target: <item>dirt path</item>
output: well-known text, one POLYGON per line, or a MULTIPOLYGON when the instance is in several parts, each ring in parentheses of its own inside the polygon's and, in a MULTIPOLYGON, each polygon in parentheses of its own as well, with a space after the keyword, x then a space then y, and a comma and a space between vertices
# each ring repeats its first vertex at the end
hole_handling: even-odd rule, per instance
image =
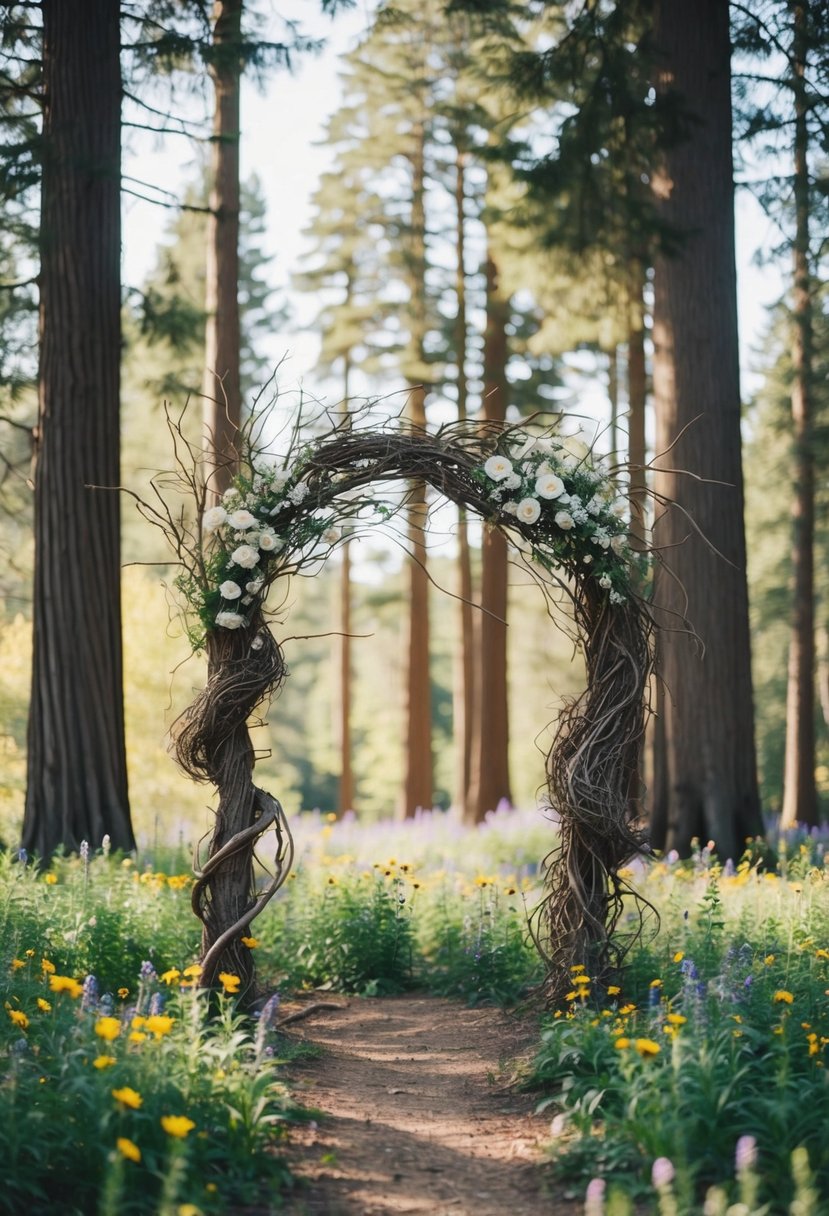
POLYGON ((438 1216, 535 1216, 540 1213, 573 1216, 583 1211, 582 1205, 550 1194, 540 1168, 540 1144, 548 1133, 549 1120, 532 1115, 533 1098, 510 1087, 502 1069, 532 1043, 533 1027, 492 1008, 471 1009, 457 1003, 422 995, 379 999, 341 998, 345 1008, 317 1013, 287 1029, 292 1037, 317 1045, 322 1053, 316 1058, 291 1066, 291 1081, 299 1101, 322 1112, 316 1125, 294 1131, 288 1159, 300 1185, 285 1210, 292 1216, 384 1216, 427 1213, 438 1216))

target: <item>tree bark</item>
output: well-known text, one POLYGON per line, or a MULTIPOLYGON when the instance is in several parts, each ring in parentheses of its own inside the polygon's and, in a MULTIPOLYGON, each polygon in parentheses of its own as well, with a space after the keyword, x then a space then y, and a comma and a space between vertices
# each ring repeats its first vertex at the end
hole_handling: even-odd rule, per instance
POLYGON ((203 384, 206 461, 205 473, 214 501, 227 488, 235 470, 237 433, 241 422, 239 284, 239 239, 240 187, 239 168, 241 65, 240 50, 243 0, 216 0, 213 11, 214 24, 212 52, 209 68, 215 96, 212 142, 211 187, 209 206, 206 257, 206 301, 205 369, 203 384))
MULTIPOLYGON (((460 643, 455 653, 453 699, 454 744, 456 761, 454 803, 464 820, 470 815, 469 799, 472 774, 473 734, 475 719, 475 629, 472 601, 472 575, 468 528, 468 514, 465 506, 459 506, 458 512, 458 624, 460 643)), ((457 373, 457 415, 459 423, 467 419, 468 386, 466 368, 468 333, 465 260, 466 228, 465 205, 465 153, 459 148, 456 154, 456 297, 457 307, 454 338, 457 373)))
MULTIPOLYGON (((352 710, 352 651, 351 642, 352 618, 350 541, 346 540, 341 549, 340 594, 339 700, 339 711, 340 777, 338 791, 338 813, 341 817, 347 811, 355 809, 355 787, 352 758, 351 718, 352 710)), ((351 357, 346 353, 343 360, 343 424, 350 427, 350 383, 351 357)), ((351 285, 349 280, 347 304, 350 298, 351 285)))
POLYGON ((815 779, 815 662, 814 577, 815 487, 812 382, 813 327, 809 254, 808 99, 806 92, 805 73, 808 41, 806 4, 801 0, 793 0, 793 87, 795 112, 794 149, 794 183, 795 217, 792 354, 793 385, 791 394, 794 455, 794 493, 791 510, 792 534, 793 599, 788 669, 786 742, 781 826, 791 827, 798 821, 812 826, 818 822, 818 803, 815 779))
MULTIPOLYGON (((482 553, 481 606, 478 697, 479 723, 475 740, 475 758, 470 803, 474 821, 479 822, 502 802, 511 803, 509 772, 509 734, 507 648, 508 547, 505 537, 499 531, 487 530, 484 535, 482 553)), ((487 307, 484 341, 484 387, 483 414, 488 421, 503 422, 506 416, 508 390, 506 374, 508 305, 499 292, 497 267, 489 254, 485 267, 487 307)))
MULTIPOLYGON (((409 605, 405 769, 403 812, 406 818, 414 817, 418 810, 431 810, 433 805, 433 762, 431 738, 430 630, 427 561, 425 534, 428 510, 426 482, 413 480, 410 484, 407 513, 407 535, 411 559, 409 563, 409 605)), ((409 259, 410 284, 408 369, 409 391, 407 417, 415 429, 426 431, 426 390, 423 383, 426 325, 425 275, 426 267, 425 238, 425 131, 422 124, 416 132, 412 157, 412 198, 409 259)))
POLYGON ((41 216, 39 415, 35 480, 34 651, 28 737, 28 779, 22 841, 25 848, 46 858, 61 845, 72 851, 85 839, 94 847, 108 834, 114 848, 134 849, 128 802, 124 730, 120 604, 119 416, 120 317, 120 11, 116 0, 88 0, 69 6, 59 0, 44 0, 42 7, 44 108, 41 216))
POLYGON ((693 837, 713 840, 721 857, 739 857, 746 838, 762 832, 756 776, 743 509, 731 146, 730 57, 728 7, 722 0, 702 0, 694 7, 681 0, 660 0, 656 7, 657 89, 678 92, 693 117, 686 140, 669 148, 655 184, 665 221, 686 235, 679 255, 670 259, 660 252, 655 265, 654 376, 659 460, 655 488, 665 505, 654 525, 654 540, 666 563, 657 570, 654 600, 662 630, 657 661, 665 687, 659 760, 666 770, 655 775, 655 793, 667 802, 654 805, 653 844, 688 854, 693 837))

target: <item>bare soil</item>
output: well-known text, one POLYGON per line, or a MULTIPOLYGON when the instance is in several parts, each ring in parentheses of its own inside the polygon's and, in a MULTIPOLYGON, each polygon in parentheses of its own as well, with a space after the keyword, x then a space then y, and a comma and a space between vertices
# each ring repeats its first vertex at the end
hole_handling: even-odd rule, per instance
POLYGON ((536 1024, 492 1008, 469 1008, 453 1001, 419 995, 389 998, 338 998, 340 1009, 318 1011, 286 1028, 286 1035, 319 1047, 319 1056, 290 1065, 291 1083, 299 1102, 320 1112, 312 1124, 293 1130, 287 1160, 298 1182, 285 1207, 290 1216, 421 1216, 533 1216, 537 1213, 574 1216, 583 1210, 581 1203, 552 1192, 544 1171, 541 1147, 549 1132, 549 1118, 533 1115, 534 1098, 514 1086, 514 1064, 532 1045, 536 1024))

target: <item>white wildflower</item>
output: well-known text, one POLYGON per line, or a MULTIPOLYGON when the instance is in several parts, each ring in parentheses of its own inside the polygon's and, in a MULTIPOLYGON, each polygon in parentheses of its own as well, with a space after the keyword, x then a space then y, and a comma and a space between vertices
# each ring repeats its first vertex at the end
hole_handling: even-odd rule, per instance
POLYGON ((255 635, 250 644, 250 648, 253 650, 260 650, 264 644, 264 638, 260 633, 255 635))
POLYGON ((232 600, 237 599, 242 595, 242 590, 238 584, 231 580, 227 580, 220 585, 219 590, 224 600, 232 600))
POLYGON ((227 522, 234 530, 241 531, 247 530, 256 524, 256 518, 251 512, 245 509, 239 509, 228 515, 227 522))
POLYGON ((509 459, 504 456, 496 454, 490 457, 484 464, 484 471, 490 479, 497 482, 502 481, 508 477, 513 471, 513 466, 509 459))
POLYGON ((594 560, 592 554, 585 554, 582 559, 583 564, 588 565, 592 564, 594 560))
POLYGON ((321 534, 321 540, 325 543, 331 545, 335 544, 340 538, 340 529, 330 524, 321 534))
POLYGON ((228 611, 222 611, 217 614, 215 619, 218 626, 229 629, 237 629, 245 624, 245 617, 239 613, 228 611))
POLYGON ((610 541, 610 547, 616 555, 621 555, 625 553, 627 549, 627 537, 623 534, 613 535, 610 541))
POLYGON ((589 514, 593 516, 597 516, 601 514, 602 508, 602 502, 595 494, 589 501, 586 506, 586 509, 589 514))
POLYGON ((623 499, 616 499, 611 505, 609 509, 612 515, 618 518, 624 518, 627 513, 627 502, 623 499))
POLYGON ((609 597, 611 604, 620 604, 625 602, 625 596, 616 591, 611 589, 609 597))
POLYGON ((502 487, 506 490, 511 490, 520 487, 522 482, 521 476, 513 471, 506 477, 502 483, 502 487))
POLYGON ((249 581, 245 585, 245 591, 251 595, 255 595, 259 593, 264 583, 264 579, 260 576, 249 581))
POLYGON ((604 589, 608 589, 612 587, 612 582, 610 578, 607 574, 603 574, 599 580, 599 585, 604 589))
POLYGON ((569 531, 575 526, 575 522, 571 514, 565 511, 558 511, 554 518, 556 525, 564 531, 569 531))
POLYGON ((202 519, 202 528, 204 532, 209 533, 218 529, 221 525, 225 523, 228 517, 227 512, 224 507, 219 505, 210 508, 204 512, 202 519))
POLYGON ((563 439, 563 448, 567 454, 578 462, 585 460, 589 455, 590 451, 589 447, 582 439, 577 436, 568 436, 563 439))
POLYGON ((245 569, 251 569, 256 566, 259 560, 258 549, 249 544, 243 544, 234 550, 231 556, 231 561, 245 569))
POLYGON ((521 500, 517 505, 516 514, 519 521, 528 524, 536 522, 539 517, 541 508, 537 499, 529 497, 521 500))
POLYGON ((538 496, 545 499, 555 499, 560 497, 564 493, 565 489, 564 483, 558 476, 551 472, 544 473, 537 477, 535 484, 535 491, 538 496))
POLYGON ((502 513, 507 515, 516 516, 518 513, 518 504, 513 501, 509 501, 504 503, 501 509, 502 513))

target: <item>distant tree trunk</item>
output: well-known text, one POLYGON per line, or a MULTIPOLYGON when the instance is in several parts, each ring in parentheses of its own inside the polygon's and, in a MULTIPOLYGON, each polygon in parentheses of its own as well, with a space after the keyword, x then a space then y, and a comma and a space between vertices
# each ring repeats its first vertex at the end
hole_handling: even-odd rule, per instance
POLYGON ((817 659, 817 683, 822 716, 825 727, 829 729, 829 626, 824 622, 817 631, 817 639, 819 643, 817 659))
POLYGON ((60 846, 75 850, 85 838, 94 848, 108 834, 114 848, 134 849, 128 802, 124 733, 120 599, 119 430, 120 303, 120 9, 115 0, 82 0, 70 6, 60 0, 43 0, 43 169, 41 194, 39 415, 35 487, 34 654, 28 736, 28 777, 22 844, 45 858, 60 846))
POLYGON ((619 366, 618 347, 614 346, 612 350, 608 352, 608 398, 610 410, 609 423, 609 460, 612 465, 618 461, 619 399, 619 366))
POLYGON ((220 497, 233 475, 236 458, 236 437, 241 422, 239 284, 239 237, 240 191, 239 164, 241 64, 240 51, 243 0, 216 0, 213 11, 213 44, 209 69, 214 88, 215 102, 212 142, 212 183, 209 205, 206 262, 206 333, 203 389, 207 458, 205 473, 214 497, 220 497))
POLYGON ((659 0, 656 7, 657 88, 679 92, 694 118, 688 139, 668 149, 655 185, 666 221, 687 235, 678 257, 658 256, 655 269, 654 366, 658 453, 657 493, 670 501, 655 523, 654 539, 674 577, 658 567, 654 596, 661 632, 658 660, 665 691, 660 729, 665 741, 656 758, 666 771, 655 774, 655 793, 667 801, 654 806, 653 841, 656 846, 688 853, 693 836, 715 841, 720 857, 739 857, 746 837, 762 833, 756 775, 744 534, 734 246, 728 5, 719 0, 702 0, 692 7, 683 0, 659 0), (698 639, 685 632, 690 624, 698 639))
MULTIPOLYGON (((456 651, 453 696, 453 713, 456 763, 454 804, 466 820, 469 815, 469 798, 472 773, 473 733, 475 718, 475 640, 472 600, 472 573, 466 507, 458 508, 458 620, 460 644, 456 651)), ((457 308, 454 339, 457 370, 457 414, 459 423, 467 419, 468 386, 466 372, 468 337, 465 260, 465 154, 458 148, 456 158, 456 292, 457 308)))
MULTIPOLYGON (((340 777, 338 793, 338 813, 341 817, 346 811, 355 809, 355 789, 352 758, 351 721, 352 688, 351 635, 352 625, 351 602, 351 570, 350 543, 347 539, 341 547, 340 595, 340 618, 339 622, 340 644, 340 690, 339 709, 340 777)), ((350 356, 345 354, 343 375, 344 385, 343 411, 345 424, 350 426, 350 377, 351 363, 350 356)))
MULTIPOLYGON (((479 724, 475 740, 475 757, 470 805, 474 820, 479 822, 502 801, 510 803, 508 686, 507 669, 507 622, 508 558, 507 542, 499 531, 485 531, 482 553, 481 605, 478 697, 479 724)), ((506 374, 508 305, 499 292, 497 267, 490 253, 485 266, 487 304, 484 343, 484 384, 483 413, 486 420, 503 422, 506 416, 508 390, 506 374)))
POLYGON ((646 437, 647 376, 646 369, 644 309, 643 295, 645 279, 644 267, 640 261, 634 260, 631 277, 631 289, 629 306, 628 361, 629 438, 628 459, 630 466, 631 533, 640 549, 645 547, 647 530, 646 437))
POLYGON ((792 827, 797 821, 811 825, 818 822, 818 804, 815 780, 815 659, 814 582, 815 480, 812 387, 813 328, 809 253, 808 101, 805 82, 805 73, 808 39, 806 2, 796 0, 792 5, 794 23, 792 84, 795 105, 794 180, 795 216, 792 358, 792 409, 794 452, 794 495, 792 505, 792 540, 793 596, 788 672, 786 742, 781 826, 792 827))
MULTIPOLYGON (((409 604, 405 776, 403 799, 404 817, 413 817, 419 809, 431 809, 433 804, 433 763, 431 741, 430 643, 427 560, 425 533, 427 518, 427 488, 424 481, 410 482, 407 516, 408 543, 412 558, 409 564, 409 604)), ((426 314, 425 285, 425 132, 422 125, 416 134, 412 158, 412 196, 409 267, 410 275, 410 299, 409 312, 410 338, 406 372, 410 386, 407 415, 413 427, 426 429, 426 390, 424 385, 426 314)))

